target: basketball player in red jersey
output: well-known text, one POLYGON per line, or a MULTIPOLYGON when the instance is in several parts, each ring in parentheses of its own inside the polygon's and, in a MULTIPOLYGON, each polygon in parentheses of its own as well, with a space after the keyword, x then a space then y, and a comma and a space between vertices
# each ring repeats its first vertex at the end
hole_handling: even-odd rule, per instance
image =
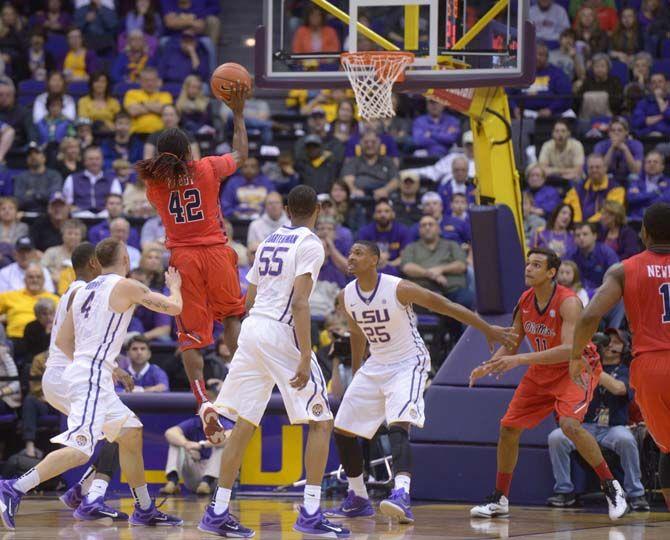
POLYGON ((171 250, 170 265, 178 269, 182 277, 184 305, 181 315, 177 317, 178 337, 185 369, 198 404, 198 412, 202 420, 205 434, 212 444, 223 442, 224 434, 217 412, 208 400, 203 373, 203 358, 200 350, 213 343, 213 322, 218 319, 224 323, 224 340, 231 352, 235 352, 240 326, 240 318, 245 312, 244 301, 240 290, 236 254, 230 246, 223 227, 219 199, 219 191, 222 180, 233 174, 248 157, 248 142, 243 115, 243 108, 248 91, 237 81, 228 104, 234 115, 233 152, 222 156, 206 157, 197 161, 192 160, 187 135, 178 128, 165 129, 157 140, 157 157, 139 162, 135 167, 147 186, 147 197, 158 213, 166 230, 166 247, 171 250))
POLYGON ((581 382, 584 372, 588 370, 582 359, 580 348, 597 328, 601 319, 622 297, 633 338, 633 360, 631 366, 630 382, 635 392, 635 399, 639 406, 648 429, 661 451, 659 466, 660 485, 667 506, 670 511, 670 203, 655 203, 645 211, 641 236, 646 247, 645 251, 611 267, 608 271, 601 286, 581 315, 575 329, 570 366, 570 372, 573 380, 581 382))
POLYGON ((598 375, 602 371, 595 346, 587 340, 582 345, 583 356, 590 362, 593 375, 584 389, 570 379, 568 365, 572 344, 573 331, 582 309, 582 303, 573 291, 556 283, 556 276, 562 260, 552 251, 541 247, 529 250, 525 271, 525 282, 530 288, 523 293, 514 311, 514 330, 522 338, 526 336, 534 352, 517 354, 518 346, 511 350, 503 346, 486 362, 472 371, 470 384, 488 374, 500 374, 520 365, 530 366, 518 386, 502 420, 497 449, 497 474, 495 490, 486 503, 471 509, 471 517, 490 518, 510 515, 508 497, 512 476, 518 457, 519 441, 523 430, 533 428, 552 412, 556 414, 563 433, 572 441, 580 454, 593 468, 600 478, 609 508, 609 517, 614 520, 622 516, 627 510, 625 495, 619 483, 614 479, 594 437, 581 426, 594 390, 598 383, 598 375))

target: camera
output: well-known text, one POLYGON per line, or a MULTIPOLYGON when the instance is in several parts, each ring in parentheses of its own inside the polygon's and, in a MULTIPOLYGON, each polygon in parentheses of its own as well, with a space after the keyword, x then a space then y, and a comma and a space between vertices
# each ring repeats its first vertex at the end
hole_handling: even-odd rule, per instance
POLYGON ((332 346, 329 356, 332 359, 336 358, 340 360, 341 364, 347 366, 351 365, 351 357, 350 332, 339 333, 337 332, 332 332, 333 339, 332 346))

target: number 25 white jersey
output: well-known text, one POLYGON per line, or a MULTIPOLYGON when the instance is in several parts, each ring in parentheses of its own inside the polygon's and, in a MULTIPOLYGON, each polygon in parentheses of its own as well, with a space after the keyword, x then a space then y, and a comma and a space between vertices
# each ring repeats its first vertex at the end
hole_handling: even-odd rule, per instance
POLYGON ((322 242, 308 227, 298 227, 282 226, 263 241, 258 247, 253 264, 246 277, 249 283, 256 285, 257 293, 250 315, 258 315, 267 317, 289 325, 293 324, 291 305, 294 284, 296 277, 310 273, 315 286, 325 255, 322 242))
POLYGON ((417 328, 417 320, 411 305, 403 306, 397 298, 397 286, 403 279, 379 272, 376 289, 368 293, 361 291, 357 280, 350 282, 345 288, 344 298, 346 310, 364 334, 369 344, 370 354, 370 361, 388 364, 419 359, 429 361, 429 354, 417 328))
POLYGON ((134 311, 134 306, 122 313, 115 312, 109 306, 110 297, 116 284, 124 278, 116 274, 103 274, 79 289, 72 304, 73 317, 75 333, 75 342, 74 363, 83 367, 90 368, 91 372, 103 369, 112 370, 116 359, 120 352, 134 311))

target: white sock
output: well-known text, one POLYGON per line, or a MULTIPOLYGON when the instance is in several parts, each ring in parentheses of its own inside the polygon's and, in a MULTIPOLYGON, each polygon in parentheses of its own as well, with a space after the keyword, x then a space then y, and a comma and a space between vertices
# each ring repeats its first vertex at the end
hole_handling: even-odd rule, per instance
POLYGON ((136 503, 143 510, 147 510, 151 505, 151 499, 148 492, 147 485, 145 484, 135 488, 131 488, 131 493, 132 493, 136 503))
POLYGON ((410 484, 411 480, 409 476, 400 474, 395 476, 395 489, 403 488, 408 495, 410 491, 410 484))
POLYGON ((309 485, 305 485, 304 494, 304 502, 303 504, 306 511, 310 516, 316 513, 320 506, 321 490, 321 486, 309 485))
POLYGON ((349 490, 353 490, 356 495, 357 496, 365 499, 369 499, 369 497, 364 480, 363 474, 356 477, 349 477, 348 482, 349 490))
POLYGON ((104 497, 108 486, 108 482, 104 480, 100 479, 95 479, 92 483, 90 488, 86 496, 87 503, 91 503, 100 497, 104 497))
POLYGON ((90 488, 92 482, 95 478, 94 476, 96 471, 94 467, 90 466, 85 472, 77 484, 81 485, 82 494, 86 495, 90 488))
POLYGON ((232 491, 231 489, 220 487, 222 486, 217 486, 214 496, 211 503, 215 514, 220 515, 224 513, 228 509, 232 491))
POLYGON ((17 490, 24 494, 36 487, 40 484, 40 480, 39 475, 35 468, 33 468, 17 479, 13 486, 17 490))

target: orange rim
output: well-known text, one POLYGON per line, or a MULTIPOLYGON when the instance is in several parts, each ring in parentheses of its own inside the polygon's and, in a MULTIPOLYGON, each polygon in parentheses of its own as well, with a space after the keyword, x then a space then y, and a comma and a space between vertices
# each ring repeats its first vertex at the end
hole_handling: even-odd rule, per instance
POLYGON ((405 70, 414 60, 415 54, 405 51, 360 51, 358 52, 341 53, 341 60, 342 64, 346 59, 352 65, 368 65, 376 68, 377 77, 381 80, 386 81, 394 77, 396 82, 401 82, 404 80, 405 70), (393 65, 389 62, 384 62, 384 60, 393 61, 404 60, 406 64, 399 74, 396 74, 396 70, 392 69, 393 65))

